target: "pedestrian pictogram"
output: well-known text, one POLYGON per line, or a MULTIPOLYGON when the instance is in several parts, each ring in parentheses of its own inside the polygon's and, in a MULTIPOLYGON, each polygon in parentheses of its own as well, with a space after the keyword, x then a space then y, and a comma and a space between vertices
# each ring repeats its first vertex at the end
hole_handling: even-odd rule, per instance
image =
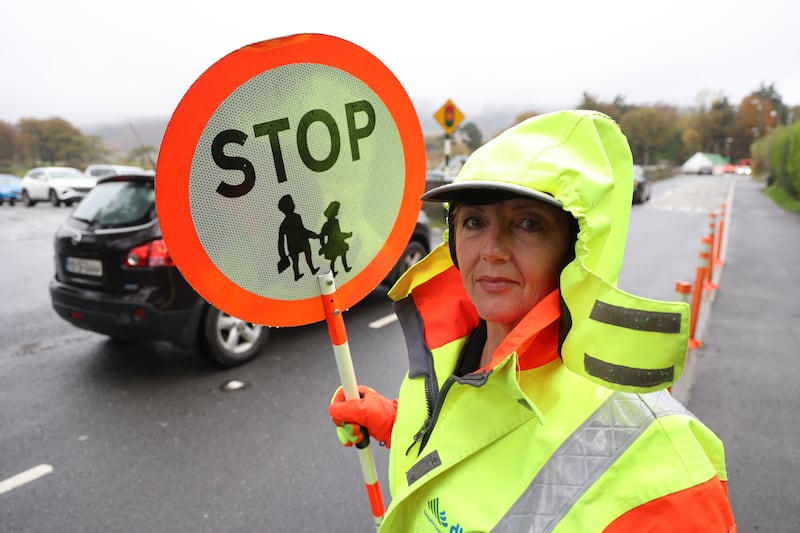
POLYGON ((269 326, 297 326, 325 319, 316 274, 329 269, 334 275, 340 304, 347 309, 375 289, 394 265, 405 248, 416 223, 425 186, 425 147, 416 111, 398 80, 376 57, 352 43, 327 35, 301 34, 249 45, 222 58, 199 77, 177 106, 165 133, 157 168, 156 201, 163 234, 175 262, 189 283, 214 306, 242 319, 269 326))
POLYGON ((458 127, 463 120, 464 116, 457 106, 449 99, 434 115, 434 117, 439 123, 448 135, 452 134, 458 127))

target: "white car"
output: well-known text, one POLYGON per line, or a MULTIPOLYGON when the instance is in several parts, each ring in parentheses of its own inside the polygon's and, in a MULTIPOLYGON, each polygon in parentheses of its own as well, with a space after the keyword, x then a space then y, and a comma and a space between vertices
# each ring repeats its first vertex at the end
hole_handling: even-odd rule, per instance
POLYGON ((106 164, 91 164, 83 172, 88 176, 97 179, 108 176, 117 175, 139 174, 146 173, 154 176, 154 171, 146 171, 142 168, 137 166, 106 164))
POLYGON ((80 201, 96 184, 96 180, 87 176, 79 170, 71 167, 52 166, 34 168, 27 172, 22 181, 22 198, 24 205, 30 207, 41 201, 49 201, 53 206, 58 207, 63 203, 67 205, 80 201))

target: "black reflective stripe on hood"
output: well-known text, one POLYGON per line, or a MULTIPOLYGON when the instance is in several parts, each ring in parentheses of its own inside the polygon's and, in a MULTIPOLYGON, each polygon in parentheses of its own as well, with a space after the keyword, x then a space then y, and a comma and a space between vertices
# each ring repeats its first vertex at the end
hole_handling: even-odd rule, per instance
POLYGON ((634 330, 667 333, 679 333, 681 326, 681 315, 677 313, 650 311, 621 307, 596 300, 590 315, 591 319, 604 323, 634 330))
POLYGON ((610 363, 593 357, 588 354, 584 354, 584 366, 587 373, 610 383, 635 386, 640 387, 651 387, 672 381, 674 378, 675 371, 674 367, 670 367, 659 369, 649 369, 629 367, 610 363))

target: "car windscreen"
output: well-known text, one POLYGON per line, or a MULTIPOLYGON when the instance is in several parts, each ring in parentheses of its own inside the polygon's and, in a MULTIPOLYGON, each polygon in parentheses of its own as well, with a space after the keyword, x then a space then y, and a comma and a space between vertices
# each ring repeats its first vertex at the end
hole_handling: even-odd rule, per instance
POLYGON ((101 183, 94 187, 78 205, 72 213, 72 217, 95 227, 123 227, 144 224, 156 219, 154 184, 150 181, 109 181, 101 183))
POLYGON ((56 169, 49 171, 49 176, 54 179, 66 179, 85 178, 85 175, 81 172, 77 170, 63 169, 56 169))

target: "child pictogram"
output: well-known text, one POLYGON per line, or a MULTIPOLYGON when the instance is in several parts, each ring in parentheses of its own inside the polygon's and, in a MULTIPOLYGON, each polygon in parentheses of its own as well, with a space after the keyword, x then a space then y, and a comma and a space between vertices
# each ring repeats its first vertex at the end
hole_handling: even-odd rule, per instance
POLYGON ((349 272, 352 268, 348 265, 346 254, 349 249, 349 246, 346 241, 352 236, 352 232, 342 232, 340 226, 337 216, 339 211, 340 205, 339 201, 332 201, 323 213, 327 219, 323 225, 319 235, 320 243, 320 248, 318 253, 330 261, 330 270, 335 277, 338 273, 334 268, 336 259, 341 256, 341 262, 345 272, 349 272))
POLYGON ((280 258, 277 265, 279 273, 284 271, 291 264, 296 282, 304 275, 299 270, 299 257, 301 253, 305 256, 306 263, 312 274, 316 274, 319 269, 312 264, 309 240, 321 237, 304 226, 301 216, 295 212, 295 205, 291 195, 285 195, 278 201, 278 206, 285 216, 279 227, 278 242, 278 252, 280 258))

